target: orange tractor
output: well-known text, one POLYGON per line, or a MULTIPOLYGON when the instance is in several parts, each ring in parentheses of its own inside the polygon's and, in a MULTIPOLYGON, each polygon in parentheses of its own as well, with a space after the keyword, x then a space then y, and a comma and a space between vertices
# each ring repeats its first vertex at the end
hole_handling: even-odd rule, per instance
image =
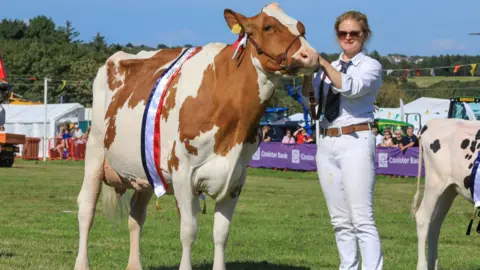
POLYGON ((25 144, 25 135, 21 134, 14 134, 5 132, 4 128, 5 120, 5 111, 2 104, 8 104, 10 100, 11 94, 11 85, 7 82, 6 77, 6 73, 2 59, 0 55, 0 167, 12 167, 15 159, 16 154, 20 152, 18 144, 19 145, 25 144))

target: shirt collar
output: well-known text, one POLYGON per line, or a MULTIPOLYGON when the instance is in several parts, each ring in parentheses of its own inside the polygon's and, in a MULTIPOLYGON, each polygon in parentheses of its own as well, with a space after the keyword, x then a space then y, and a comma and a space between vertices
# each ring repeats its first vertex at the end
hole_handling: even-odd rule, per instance
MULTIPOLYGON (((365 54, 362 52, 360 52, 356 55, 351 60, 354 66, 358 66, 362 61, 365 57, 365 54)), ((344 53, 342 52, 339 57, 337 61, 336 62, 336 66, 340 66, 340 59, 341 61, 344 53)))

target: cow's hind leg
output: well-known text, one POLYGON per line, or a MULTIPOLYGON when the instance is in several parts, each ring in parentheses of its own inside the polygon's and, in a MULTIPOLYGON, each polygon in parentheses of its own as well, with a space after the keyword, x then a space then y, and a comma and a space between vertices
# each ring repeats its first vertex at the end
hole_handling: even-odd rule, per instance
POLYGON ((141 192, 136 191, 131 199, 130 208, 130 213, 128 223, 130 234, 130 253, 127 268, 129 270, 141 270, 140 251, 140 239, 142 228, 146 218, 146 212, 148 204, 153 194, 153 190, 146 190, 141 192))
POLYGON ((243 171, 239 184, 238 188, 230 195, 233 195, 229 198, 220 202, 216 203, 215 209, 214 222, 214 230, 213 234, 215 251, 214 256, 213 270, 223 270, 226 268, 225 263, 225 250, 227 242, 229 236, 230 226, 232 219, 233 214, 240 195, 241 189, 245 181, 246 175, 246 171, 243 171))
POLYGON ((75 265, 75 269, 80 270, 89 269, 88 262, 87 249, 88 235, 93 221, 102 182, 104 178, 104 150, 103 143, 93 129, 87 145, 85 160, 85 174, 83 183, 79 194, 77 198, 77 202, 79 209, 78 213, 79 231, 79 243, 78 252, 75 265))
POLYGON ((435 269, 438 269, 438 243, 441 227, 446 216, 457 194, 455 187, 452 185, 445 189, 445 190, 439 198, 436 208, 431 221, 430 228, 428 235, 428 263, 430 269, 435 265, 435 269))
POLYGON ((422 270, 427 269, 426 253, 426 246, 427 236, 429 232, 430 228, 431 219, 435 209, 438 201, 445 188, 446 187, 438 185, 440 181, 433 171, 427 175, 425 180, 424 197, 418 210, 415 215, 416 222, 417 226, 418 250, 418 255, 417 270, 422 270))
POLYGON ((183 178, 185 179, 173 180, 175 193, 175 197, 177 201, 177 206, 180 213, 180 235, 182 246, 182 256, 179 270, 192 270, 191 259, 191 252, 192 246, 197 236, 197 213, 201 211, 199 200, 199 196, 194 194, 189 178, 183 178))

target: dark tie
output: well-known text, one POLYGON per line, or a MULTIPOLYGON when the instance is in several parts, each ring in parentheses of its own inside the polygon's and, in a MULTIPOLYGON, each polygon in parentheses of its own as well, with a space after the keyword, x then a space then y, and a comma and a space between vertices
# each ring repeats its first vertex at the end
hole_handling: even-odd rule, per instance
MULTIPOLYGON (((325 109, 325 118, 330 122, 331 122, 337 118, 339 114, 340 100, 340 93, 333 93, 331 84, 326 98, 325 109)), ((340 61, 341 65, 341 70, 339 71, 345 74, 348 68, 352 63, 351 61, 345 62, 341 60, 340 61)), ((323 89, 322 89, 320 93, 322 93, 323 89)))

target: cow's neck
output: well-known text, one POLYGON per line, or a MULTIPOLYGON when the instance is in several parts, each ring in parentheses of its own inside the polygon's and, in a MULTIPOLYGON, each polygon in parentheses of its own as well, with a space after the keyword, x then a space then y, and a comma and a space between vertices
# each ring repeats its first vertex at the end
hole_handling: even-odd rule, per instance
POLYGON ((231 120, 236 122, 236 128, 235 135, 241 138, 245 141, 253 141, 260 120, 264 113, 275 90, 275 83, 273 78, 265 73, 260 67, 259 57, 251 45, 247 45, 244 52, 240 55, 240 59, 236 60, 231 60, 234 50, 231 46, 227 46, 216 58, 215 63, 215 78, 216 76, 215 91, 220 95, 224 95, 231 105, 229 108, 234 114, 231 120))

